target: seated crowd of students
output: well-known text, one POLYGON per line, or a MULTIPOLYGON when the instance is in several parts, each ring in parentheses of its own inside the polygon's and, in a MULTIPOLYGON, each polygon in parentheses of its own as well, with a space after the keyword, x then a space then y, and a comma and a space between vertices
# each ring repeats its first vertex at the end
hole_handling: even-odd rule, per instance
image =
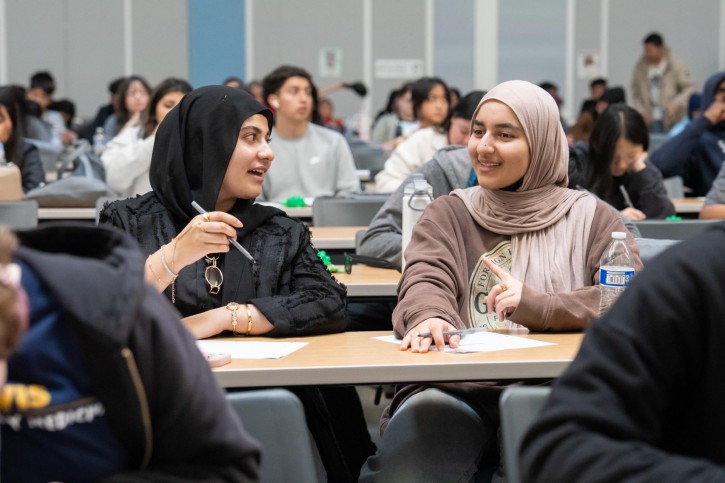
MULTIPOLYGON (((106 182, 122 199, 105 204, 96 227, 51 224, 15 234, 0 228, 0 384, 7 364, 8 384, 2 389, 0 474, 6 481, 156 481, 257 481, 262 450, 233 414, 193 340, 217 335, 287 337, 343 332, 353 326, 345 288, 330 274, 315 252, 307 226, 283 211, 254 200, 283 203, 291 197, 345 196, 362 191, 344 126, 327 110, 323 120, 317 113, 321 98, 309 72, 286 64, 246 87, 240 79, 195 89, 183 79, 166 78, 153 88, 141 75, 114 80, 108 87, 113 99, 80 128, 51 108, 55 84, 49 73, 34 74, 29 88, 0 86, 0 138, 6 159, 20 166, 25 192, 47 182, 35 145, 25 138, 68 145, 103 132, 106 182), (229 244, 236 239, 249 256, 229 244)), ((599 261, 614 231, 625 232, 636 272, 644 270, 632 220, 661 219, 676 214, 662 177, 681 176, 694 195, 706 195, 702 218, 725 218, 725 71, 708 78, 702 93, 702 113, 652 154, 647 118, 597 81, 577 123, 565 131, 555 93, 526 81, 508 81, 455 99, 444 79, 428 76, 400 86, 372 127, 373 139, 390 155, 374 183, 378 191, 391 194, 357 245, 358 254, 384 258, 400 269, 404 185, 417 172, 431 184, 434 198, 413 230, 395 304, 385 306, 383 324, 401 339, 400 349, 422 354, 460 344, 460 336, 443 332, 468 327, 546 331, 585 330, 599 315, 599 261)), ((613 310, 595 323, 578 360, 558 383, 554 396, 524 445, 525 472, 530 480, 571 481, 605 474, 609 481, 641 476, 719 477, 725 462, 718 415, 702 444, 694 436, 710 422, 723 388, 712 386, 721 356, 708 357, 725 338, 719 319, 725 310, 704 297, 725 274, 720 265, 692 262, 685 249, 709 250, 723 238, 722 226, 716 226, 699 239, 676 249, 639 275, 613 310), (685 363, 655 364, 663 357, 634 330, 635 322, 668 355, 686 343, 685 363), (644 299, 648 308, 669 302, 673 307, 659 336, 657 320, 638 304, 644 299), (602 416, 599 384, 611 388, 605 401, 612 412, 602 416), (600 451, 618 460, 639 458, 643 461, 608 466, 600 451), (644 386, 620 378, 634 366, 644 386), (688 386, 706 401, 684 402, 688 386), (668 452, 679 456, 653 470, 668 452), (688 337, 684 322, 698 327, 688 337), (678 420, 681 406, 689 416, 678 420)), ((503 388, 520 380, 400 386, 382 417, 380 446, 372 444, 353 388, 310 388, 298 391, 330 481, 478 481, 500 477, 498 397, 503 388)), ((354 326, 365 331, 365 311, 354 326)))

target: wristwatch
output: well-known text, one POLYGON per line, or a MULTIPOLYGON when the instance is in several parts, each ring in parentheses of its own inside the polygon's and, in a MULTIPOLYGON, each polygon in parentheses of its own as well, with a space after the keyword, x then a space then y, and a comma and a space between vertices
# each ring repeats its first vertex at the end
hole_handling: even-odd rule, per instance
POLYGON ((231 318, 232 331, 234 335, 243 335, 237 333, 236 329, 238 321, 238 317, 237 312, 240 305, 236 302, 230 302, 226 305, 226 309, 231 311, 231 315, 232 319, 231 318))

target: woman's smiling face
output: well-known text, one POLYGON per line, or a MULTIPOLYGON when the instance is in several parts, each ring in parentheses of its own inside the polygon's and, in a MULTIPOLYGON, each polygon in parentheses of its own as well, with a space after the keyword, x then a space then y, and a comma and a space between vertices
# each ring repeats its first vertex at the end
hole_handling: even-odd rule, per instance
POLYGON ((521 179, 528 170, 530 162, 530 149, 522 126, 514 112, 504 103, 494 100, 490 100, 483 103, 474 117, 471 134, 468 144, 468 151, 478 178, 479 185, 487 189, 500 189, 512 185, 521 179))

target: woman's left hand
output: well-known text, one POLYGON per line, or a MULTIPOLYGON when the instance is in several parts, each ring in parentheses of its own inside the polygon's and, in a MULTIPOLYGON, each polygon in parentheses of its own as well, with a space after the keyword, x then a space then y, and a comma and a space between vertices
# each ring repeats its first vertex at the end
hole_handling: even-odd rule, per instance
POLYGON ((646 167, 646 160, 649 154, 644 150, 638 157, 630 166, 628 171, 633 174, 643 171, 646 167))
POLYGON ((500 283, 494 286, 489 293, 486 299, 488 313, 495 312, 499 321, 505 320, 506 316, 514 312, 520 303, 523 289, 523 283, 515 278, 507 271, 497 266, 489 259, 484 257, 483 262, 491 271, 499 279, 500 283))

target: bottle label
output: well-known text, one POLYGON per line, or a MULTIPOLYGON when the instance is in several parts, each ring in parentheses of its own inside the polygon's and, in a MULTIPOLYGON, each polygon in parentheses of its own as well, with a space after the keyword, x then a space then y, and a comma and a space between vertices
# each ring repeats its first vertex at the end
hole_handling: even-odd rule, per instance
POLYGON ((634 275, 634 269, 627 267, 622 267, 606 266, 600 268, 600 285, 619 287, 626 287, 630 282, 634 275))

